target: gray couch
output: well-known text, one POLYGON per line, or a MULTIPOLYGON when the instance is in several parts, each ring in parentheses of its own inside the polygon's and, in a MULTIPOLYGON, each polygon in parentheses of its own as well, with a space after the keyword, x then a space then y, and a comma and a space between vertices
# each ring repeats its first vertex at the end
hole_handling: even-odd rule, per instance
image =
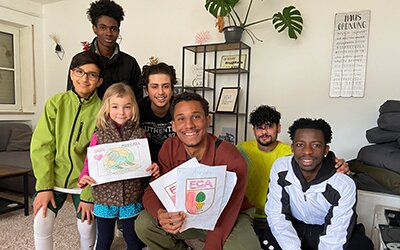
MULTIPOLYGON (((20 122, 0 122, 0 164, 3 165, 12 166, 17 168, 32 169, 29 149, 32 133, 32 129, 28 124, 20 122)), ((0 181, 0 189, 5 189, 18 192, 23 192, 22 176, 15 177, 3 178, 0 181)), ((30 194, 34 194, 35 179, 31 171, 28 178, 28 190, 30 194)))

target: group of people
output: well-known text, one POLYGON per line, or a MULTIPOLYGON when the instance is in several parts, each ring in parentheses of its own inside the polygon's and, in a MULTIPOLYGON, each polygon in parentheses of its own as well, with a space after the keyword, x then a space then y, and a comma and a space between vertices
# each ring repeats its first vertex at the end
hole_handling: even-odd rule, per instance
POLYGON ((262 105, 250 113, 250 123, 253 127, 253 132, 255 139, 239 143, 237 147, 247 161, 249 175, 246 196, 256 210, 253 226, 261 245, 262 249, 373 249, 372 242, 365 235, 363 224, 356 224, 356 189, 353 180, 348 176, 349 172, 348 164, 342 159, 338 159, 329 149, 329 144, 332 138, 332 133, 330 125, 322 119, 301 118, 293 122, 289 129, 291 145, 285 144, 278 140, 278 136, 281 131, 281 126, 280 122, 281 114, 273 107, 262 105))
POLYGON ((123 237, 129 249, 141 249, 146 246, 153 250, 160 249, 187 249, 187 240, 197 239, 204 243, 204 249, 314 249, 372 249, 372 244, 362 231, 362 226, 356 224, 356 193, 354 183, 347 174, 348 166, 344 160, 335 158, 328 145, 332 136, 331 128, 325 121, 302 118, 295 121, 288 130, 293 144, 287 145, 276 139, 281 131, 280 114, 275 108, 263 105, 254 110, 250 115, 250 122, 256 139, 235 145, 221 140, 207 132, 210 122, 209 103, 198 94, 187 92, 174 96, 175 68, 164 63, 154 63, 143 67, 143 73, 133 57, 121 51, 116 42, 124 16, 123 8, 112 0, 100 0, 91 3, 87 12, 95 37, 88 51, 78 53, 72 59, 69 71, 67 91, 51 97, 46 103, 33 135, 31 145, 31 157, 36 183, 36 192, 33 198, 34 220, 34 236, 36 249, 53 249, 53 229, 56 216, 70 194, 77 213, 77 225, 80 237, 81 249, 93 249, 96 242, 96 249, 110 249, 113 240, 116 220, 121 222, 123 237), (152 163, 147 169, 152 176, 150 181, 170 171, 194 156, 199 162, 209 166, 226 165, 228 171, 236 172, 237 180, 232 196, 219 218, 214 230, 210 231, 191 229, 179 232, 186 217, 184 211, 168 212, 148 184, 150 178, 138 178, 95 185, 97 181, 90 176, 86 154, 88 146, 125 141, 140 138, 148 138, 152 163), (143 98, 143 87, 147 95, 143 98))

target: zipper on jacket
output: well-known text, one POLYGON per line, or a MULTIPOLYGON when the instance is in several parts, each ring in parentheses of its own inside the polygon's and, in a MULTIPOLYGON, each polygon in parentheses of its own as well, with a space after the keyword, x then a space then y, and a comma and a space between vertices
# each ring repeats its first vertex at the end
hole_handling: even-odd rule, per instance
POLYGON ((304 201, 307 201, 306 194, 304 192, 304 201))
POLYGON ((80 125, 77 136, 76 141, 77 143, 79 141, 83 126, 83 122, 81 122, 80 125))
POLYGON ((78 117, 80 113, 82 106, 82 102, 78 96, 80 102, 76 115, 74 119, 73 125, 72 127, 70 136, 68 146, 68 155, 71 167, 69 171, 65 181, 64 188, 67 188, 68 184, 68 181, 72 173, 73 167, 73 163, 71 155, 71 148, 73 133, 74 132, 78 117))

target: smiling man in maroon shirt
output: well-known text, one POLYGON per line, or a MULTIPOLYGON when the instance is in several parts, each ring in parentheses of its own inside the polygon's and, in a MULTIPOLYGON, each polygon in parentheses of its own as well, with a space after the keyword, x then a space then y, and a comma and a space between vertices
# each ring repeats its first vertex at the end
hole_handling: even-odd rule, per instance
POLYGON ((167 212, 150 186, 146 189, 143 199, 145 210, 141 212, 135 224, 136 231, 140 239, 151 249, 188 249, 185 240, 192 239, 199 239, 205 242, 204 250, 233 249, 262 249, 252 227, 252 222, 255 210, 247 201, 244 195, 246 187, 247 171, 246 162, 234 145, 227 142, 218 140, 215 136, 206 132, 210 124, 210 119, 208 102, 198 94, 185 92, 175 97, 171 106, 172 126, 177 135, 166 140, 160 150, 159 159, 160 175, 165 174, 191 158, 196 157, 199 162, 208 166, 227 165, 227 170, 237 173, 237 182, 230 200, 220 216, 214 229, 210 231, 195 229, 189 229, 181 233, 179 231, 186 217, 185 213, 181 211, 175 212, 167 212))

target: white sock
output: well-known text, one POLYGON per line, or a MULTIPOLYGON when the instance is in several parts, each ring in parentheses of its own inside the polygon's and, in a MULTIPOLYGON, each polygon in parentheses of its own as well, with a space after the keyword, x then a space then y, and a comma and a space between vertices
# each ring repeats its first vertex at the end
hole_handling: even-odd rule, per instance
POLYGON ((52 250, 53 248, 53 233, 55 218, 55 213, 49 209, 47 209, 46 217, 43 217, 43 206, 38 212, 35 217, 34 220, 34 233, 35 249, 38 250, 52 250))
POLYGON ((92 220, 90 225, 86 222, 88 221, 81 222, 81 219, 77 219, 77 225, 80 236, 80 240, 81 250, 85 250, 94 249, 94 247, 96 236, 96 225, 94 220, 92 220))

